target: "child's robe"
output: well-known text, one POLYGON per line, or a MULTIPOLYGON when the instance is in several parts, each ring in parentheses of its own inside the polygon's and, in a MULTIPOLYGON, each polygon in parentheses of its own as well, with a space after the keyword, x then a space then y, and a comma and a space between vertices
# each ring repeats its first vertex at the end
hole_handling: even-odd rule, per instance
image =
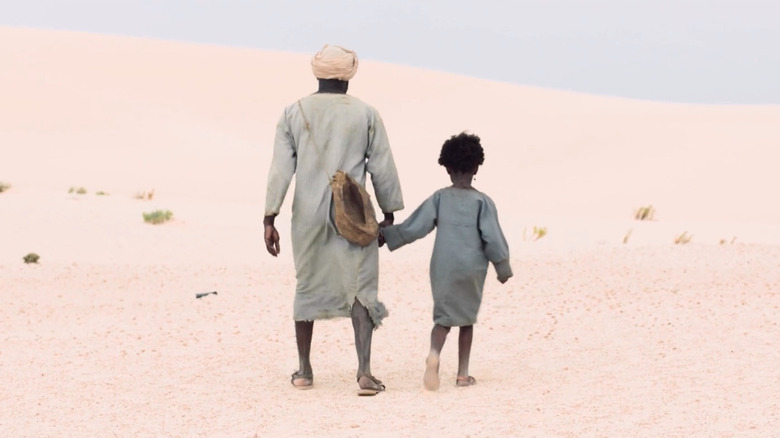
POLYGON ((481 303, 484 283, 489 262, 493 263, 499 277, 508 278, 512 276, 508 245, 500 227, 496 208, 492 200, 486 195, 476 190, 448 187, 437 191, 413 212, 403 223, 382 229, 382 234, 391 251, 425 236, 437 227, 433 252, 430 264, 430 278, 434 302, 433 317, 434 323, 444 326, 462 326, 474 324, 481 303))

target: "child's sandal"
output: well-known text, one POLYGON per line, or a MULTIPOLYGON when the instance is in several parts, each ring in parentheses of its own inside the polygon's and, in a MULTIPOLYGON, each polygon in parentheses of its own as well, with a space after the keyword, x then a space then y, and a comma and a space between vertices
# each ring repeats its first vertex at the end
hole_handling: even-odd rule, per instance
POLYGON ((475 378, 471 376, 458 376, 456 380, 456 386, 463 387, 472 386, 476 384, 477 382, 475 378))

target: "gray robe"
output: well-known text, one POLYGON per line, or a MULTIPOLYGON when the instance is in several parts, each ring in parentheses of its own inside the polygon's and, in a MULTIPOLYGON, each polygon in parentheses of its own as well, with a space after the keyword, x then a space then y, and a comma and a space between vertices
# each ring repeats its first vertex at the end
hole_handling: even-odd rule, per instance
POLYGON ((293 320, 304 321, 349 316, 356 297, 367 309, 376 327, 387 314, 387 310, 378 299, 378 245, 363 247, 352 244, 337 234, 333 224, 332 195, 328 177, 341 169, 365 187, 366 173, 370 174, 376 200, 382 212, 390 213, 403 208, 400 184, 385 129, 377 110, 356 98, 345 94, 321 93, 305 97, 300 101, 311 131, 306 129, 298 102, 286 107, 277 125, 272 162, 267 183, 265 215, 278 215, 293 176, 296 177, 291 219, 292 247, 297 279, 293 320))
POLYGON ((488 196, 474 189, 448 187, 437 191, 400 224, 382 229, 382 234, 391 251, 425 236, 435 228, 437 229, 430 266, 430 278, 434 302, 433 315, 434 323, 447 327, 471 325, 475 323, 482 298, 483 288, 489 262, 493 263, 499 277, 512 277, 508 245, 499 225, 496 207, 488 196))

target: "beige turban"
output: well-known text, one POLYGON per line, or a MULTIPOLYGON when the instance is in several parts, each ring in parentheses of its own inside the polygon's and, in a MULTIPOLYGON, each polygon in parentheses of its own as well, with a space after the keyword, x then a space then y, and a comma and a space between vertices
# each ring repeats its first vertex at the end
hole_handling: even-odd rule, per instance
POLYGON ((326 44, 311 60, 312 70, 316 78, 323 79, 337 79, 345 81, 349 81, 355 74, 358 66, 358 59, 355 52, 340 46, 330 45, 326 44))

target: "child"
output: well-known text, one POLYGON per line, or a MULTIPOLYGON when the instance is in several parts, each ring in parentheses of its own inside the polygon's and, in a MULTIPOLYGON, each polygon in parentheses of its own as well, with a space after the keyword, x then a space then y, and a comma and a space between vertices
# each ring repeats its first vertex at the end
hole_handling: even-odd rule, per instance
POLYGON ((472 187, 472 179, 485 159, 479 136, 464 133, 449 138, 443 145, 438 163, 446 168, 453 185, 437 191, 420 205, 403 223, 380 229, 379 246, 386 243, 391 251, 425 236, 437 227, 437 231, 430 266, 430 275, 434 304, 433 314, 434 324, 431 335, 431 347, 426 363, 424 386, 431 391, 439 388, 439 357, 447 335, 453 326, 459 327, 459 362, 456 386, 472 386, 477 380, 468 373, 469 358, 473 334, 473 328, 480 305, 489 262, 493 263, 500 283, 504 283, 513 275, 509 262, 509 249, 498 222, 497 211, 493 202, 489 197, 472 187))

